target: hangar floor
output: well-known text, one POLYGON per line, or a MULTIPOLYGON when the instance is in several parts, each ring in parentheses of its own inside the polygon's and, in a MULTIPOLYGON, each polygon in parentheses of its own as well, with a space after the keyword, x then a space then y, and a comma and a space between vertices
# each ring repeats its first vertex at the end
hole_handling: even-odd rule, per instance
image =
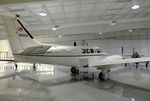
MULTIPOLYGON (((101 82, 97 80, 88 80, 90 81, 82 80, 80 81, 72 80, 69 73, 70 69, 71 68, 64 68, 61 66, 56 66, 59 67, 54 69, 54 75, 39 75, 39 78, 40 82, 38 83, 34 83, 28 80, 23 80, 18 77, 14 80, 11 78, 0 80, 0 101, 99 101, 97 100, 106 101, 149 101, 150 99, 150 90, 147 89, 142 86, 149 85, 150 85, 150 82, 146 79, 145 78, 142 82, 146 85, 144 85, 137 86, 137 81, 134 87, 133 85, 135 82, 130 83, 130 81, 133 81, 131 76, 127 77, 128 73, 132 73, 127 69, 122 69, 124 68, 114 70, 110 75, 112 80, 101 82), (145 79, 147 81, 143 82, 145 79)), ((143 79, 146 73, 145 72, 140 72, 142 73, 142 77, 143 79)), ((148 74, 147 72, 146 78, 150 78, 150 73, 148 74)))

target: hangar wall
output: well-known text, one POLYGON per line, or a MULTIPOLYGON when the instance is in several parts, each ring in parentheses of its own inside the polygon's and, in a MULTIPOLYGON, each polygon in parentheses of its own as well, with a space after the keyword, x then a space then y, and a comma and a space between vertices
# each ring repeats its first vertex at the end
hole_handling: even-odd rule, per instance
POLYGON ((122 40, 110 39, 106 39, 104 40, 97 40, 99 41, 94 40, 88 41, 89 46, 98 46, 103 50, 110 54, 117 54, 121 55, 122 53, 122 48, 123 46, 124 55, 131 55, 133 52, 133 50, 138 52, 140 55, 149 56, 150 56, 150 40, 134 40, 130 39, 122 40))
POLYGON ((12 53, 8 40, 0 40, 0 59, 11 59, 13 57, 12 54, 12 53))

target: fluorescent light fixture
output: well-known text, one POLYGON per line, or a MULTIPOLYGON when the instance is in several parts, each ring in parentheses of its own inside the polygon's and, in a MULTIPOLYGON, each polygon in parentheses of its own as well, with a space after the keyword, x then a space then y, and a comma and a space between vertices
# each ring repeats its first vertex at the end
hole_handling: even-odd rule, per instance
POLYGON ((111 22, 110 25, 114 25, 118 22, 114 20, 114 21, 111 22))
POLYGON ((61 26, 57 25, 53 27, 52 30, 56 30, 60 28, 59 27, 61 26))
POLYGON ((100 34, 102 34, 102 32, 97 33, 100 34))
POLYGON ((133 98, 131 98, 131 101, 135 101, 135 99, 133 98))
POLYGON ((52 29, 53 30, 57 30, 54 26, 52 29))
POLYGON ((133 32, 132 28, 131 30, 130 28, 129 32, 133 32))
POLYGON ((46 16, 47 14, 43 12, 40 12, 39 15, 42 16, 46 16))
POLYGON ((134 4, 136 5, 134 5, 130 8, 135 9, 141 8, 140 7, 140 5, 134 4))
POLYGON ((62 38, 61 34, 60 36, 59 34, 58 38, 62 38))

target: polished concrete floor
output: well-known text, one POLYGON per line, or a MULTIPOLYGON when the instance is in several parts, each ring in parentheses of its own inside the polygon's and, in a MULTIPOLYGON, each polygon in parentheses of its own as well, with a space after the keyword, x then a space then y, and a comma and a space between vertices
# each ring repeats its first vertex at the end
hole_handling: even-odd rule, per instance
MULTIPOLYGON (((103 82, 96 80, 82 80, 78 81, 71 78, 70 75, 70 68, 66 67, 65 69, 61 66, 57 66, 57 69, 54 70, 54 75, 40 75, 39 78, 40 82, 36 83, 31 82, 33 81, 26 80, 22 80, 22 79, 18 77, 14 80, 11 78, 0 80, 0 101, 99 101, 150 101, 150 90, 147 89, 141 86, 150 85, 150 81, 146 81, 144 82, 142 81, 144 85, 136 84, 138 83, 137 81, 134 87, 133 83, 135 83, 135 81, 132 83, 129 82, 133 80, 132 76, 133 77, 138 80, 135 76, 136 75, 127 77, 128 73, 133 73, 126 69, 120 68, 115 70, 111 72, 111 80, 110 80, 103 82)), ((140 72, 139 70, 137 71, 141 73, 142 77, 140 78, 144 78, 145 74, 149 76, 150 76, 150 73, 146 72, 140 72)), ((135 71, 137 70, 132 70, 135 71)), ((148 79, 143 79, 146 80, 148 79)))

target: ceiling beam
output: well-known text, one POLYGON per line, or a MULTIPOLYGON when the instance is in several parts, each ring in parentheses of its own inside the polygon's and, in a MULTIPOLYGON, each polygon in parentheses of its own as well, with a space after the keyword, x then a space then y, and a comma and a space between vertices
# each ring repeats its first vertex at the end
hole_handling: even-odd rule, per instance
POLYGON ((22 3, 33 2, 46 1, 53 1, 51 0, 0 0, 0 4, 11 4, 22 3))

